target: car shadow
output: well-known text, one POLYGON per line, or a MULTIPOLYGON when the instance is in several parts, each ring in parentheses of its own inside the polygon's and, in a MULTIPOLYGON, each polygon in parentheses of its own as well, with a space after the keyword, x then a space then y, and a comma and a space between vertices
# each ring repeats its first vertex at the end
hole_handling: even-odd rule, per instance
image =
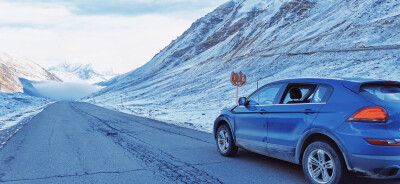
MULTIPOLYGON (((300 165, 295 164, 266 156, 251 152, 240 148, 238 154, 233 158, 243 161, 260 165, 267 168, 266 170, 271 171, 271 167, 276 174, 282 174, 282 178, 288 175, 288 172, 291 177, 297 178, 303 183, 307 183, 303 173, 302 168, 300 165)), ((346 179, 345 183, 358 184, 400 184, 400 179, 374 179, 358 177, 351 173, 346 179)))

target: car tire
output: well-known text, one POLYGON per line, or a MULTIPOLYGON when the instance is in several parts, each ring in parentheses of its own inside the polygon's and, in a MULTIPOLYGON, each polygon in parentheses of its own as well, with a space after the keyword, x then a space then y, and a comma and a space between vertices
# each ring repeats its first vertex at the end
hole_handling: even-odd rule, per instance
POLYGON ((238 150, 238 148, 235 144, 232 134, 229 127, 228 126, 224 124, 225 125, 221 125, 218 129, 215 136, 216 140, 217 148, 219 150, 220 154, 227 157, 231 157, 235 156, 238 150))
POLYGON ((311 183, 316 184, 338 184, 341 180, 346 174, 346 168, 344 163, 337 150, 332 146, 328 142, 317 141, 312 143, 308 146, 304 152, 302 159, 302 165, 303 171, 306 177, 311 183))

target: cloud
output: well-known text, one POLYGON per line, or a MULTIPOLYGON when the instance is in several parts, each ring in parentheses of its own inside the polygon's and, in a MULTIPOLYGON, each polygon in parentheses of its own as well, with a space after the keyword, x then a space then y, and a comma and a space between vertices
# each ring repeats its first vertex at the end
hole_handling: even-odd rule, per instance
POLYGON ((84 15, 114 14, 123 15, 139 15, 156 13, 159 14, 169 14, 173 12, 185 12, 198 13, 202 9, 212 9, 228 0, 111 0, 113 1, 105 0, 84 0, 86 1, 78 0, 7 0, 7 2, 30 3, 34 5, 39 4, 56 4, 66 6, 70 8, 73 13, 84 15))
POLYGON ((146 1, 142 0, 90 1, 56 1, 52 0, 40 1, 0 1, 0 44, 0 51, 25 56, 46 67, 52 66, 64 61, 76 63, 93 64, 94 68, 100 70, 108 70, 112 68, 117 72, 121 73, 130 71, 142 65, 148 61, 157 53, 186 30, 193 21, 217 6, 204 5, 212 0, 199 1, 177 0, 168 1, 152 0, 146 1), (126 5, 125 9, 121 8, 126 5))
POLYGON ((34 83, 32 84, 36 91, 35 90, 36 95, 43 97, 49 98, 58 101, 73 101, 78 100, 88 95, 101 89, 102 87, 81 83, 61 82, 55 82, 47 81, 49 82, 44 82, 34 83))

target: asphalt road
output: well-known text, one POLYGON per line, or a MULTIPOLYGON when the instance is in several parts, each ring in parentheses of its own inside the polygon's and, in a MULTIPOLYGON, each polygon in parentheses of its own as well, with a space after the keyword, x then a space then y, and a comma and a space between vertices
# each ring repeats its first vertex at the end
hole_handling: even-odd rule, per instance
MULTIPOLYGON (((300 166, 282 161, 255 154, 241 149, 235 158, 226 158, 219 155, 211 134, 166 124, 162 122, 113 111, 85 103, 73 103, 59 102, 51 105, 35 117, 31 121, 9 140, 5 146, 0 150, 0 181, 14 183, 286 183, 307 183, 304 177, 300 166)), ((380 183, 400 183, 400 180, 371 180, 354 177, 350 179, 351 183, 375 184, 380 183)))

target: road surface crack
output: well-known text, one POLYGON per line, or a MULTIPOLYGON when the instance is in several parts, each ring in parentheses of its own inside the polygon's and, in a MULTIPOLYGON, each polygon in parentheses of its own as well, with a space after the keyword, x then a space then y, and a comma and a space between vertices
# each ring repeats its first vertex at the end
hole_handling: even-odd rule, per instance
POLYGON ((48 147, 50 148, 52 137, 53 139, 54 128, 55 124, 53 122, 50 135, 48 139, 48 147))
POLYGON ((0 182, 11 182, 26 181, 30 181, 47 179, 58 178, 75 177, 88 176, 102 174, 120 174, 134 172, 148 170, 146 169, 132 169, 134 170, 118 171, 106 171, 94 172, 90 173, 88 172, 77 174, 79 173, 74 174, 58 175, 41 177, 33 178, 11 179, 13 180, 0 180, 0 182))
POLYGON ((229 163, 229 161, 221 161, 219 162, 211 162, 203 163, 193 164, 197 166, 205 165, 218 164, 225 163, 229 163))

